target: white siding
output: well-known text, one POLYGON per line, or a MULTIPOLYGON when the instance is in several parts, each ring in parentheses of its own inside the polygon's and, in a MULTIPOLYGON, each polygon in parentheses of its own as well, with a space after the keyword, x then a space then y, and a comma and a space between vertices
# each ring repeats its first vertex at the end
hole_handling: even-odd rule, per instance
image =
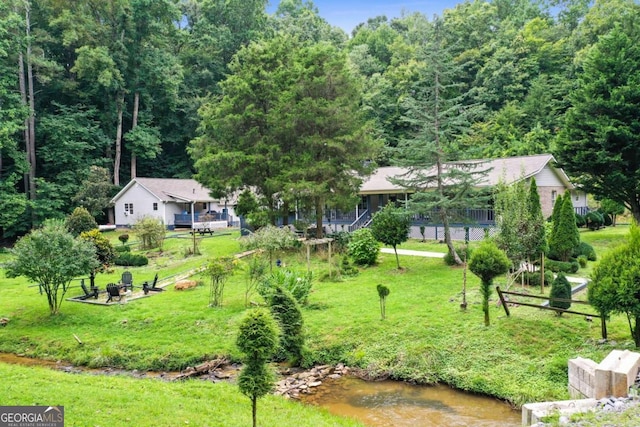
POLYGON ((551 169, 547 164, 537 175, 536 173, 535 177, 536 183, 538 187, 564 187, 564 184, 559 178, 551 169))
POLYGON ((164 221, 162 214, 162 207, 163 203, 156 197, 145 189, 140 185, 136 183, 130 188, 119 198, 115 204, 115 220, 117 226, 132 226, 136 221, 144 216, 149 216, 158 218, 164 221), (125 204, 133 204, 133 214, 125 215, 125 204), (153 203, 158 203, 158 211, 153 211, 153 203))

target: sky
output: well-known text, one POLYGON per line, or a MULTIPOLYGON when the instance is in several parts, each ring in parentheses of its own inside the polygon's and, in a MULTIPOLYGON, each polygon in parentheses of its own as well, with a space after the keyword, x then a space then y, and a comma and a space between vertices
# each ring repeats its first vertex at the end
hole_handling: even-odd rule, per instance
MULTIPOLYGON (((320 15, 332 25, 340 27, 350 34, 352 29, 358 24, 379 15, 386 15, 389 20, 395 17, 400 17, 403 11, 406 13, 419 12, 431 19, 434 14, 442 15, 444 9, 451 8, 465 0, 312 0, 320 15)), ((268 11, 272 12, 276 10, 279 0, 270 0, 268 11)))

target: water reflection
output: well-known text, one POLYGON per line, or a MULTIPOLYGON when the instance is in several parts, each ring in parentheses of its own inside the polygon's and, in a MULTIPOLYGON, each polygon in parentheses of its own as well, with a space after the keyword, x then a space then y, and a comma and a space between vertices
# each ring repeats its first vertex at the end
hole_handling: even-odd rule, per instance
POLYGON ((445 386, 416 386, 405 383, 392 381, 369 382, 349 377, 344 377, 338 380, 325 383, 315 394, 304 397, 304 401, 324 407, 334 414, 356 418, 369 426, 378 427, 386 426, 401 427, 407 426, 436 427, 512 427, 521 425, 521 415, 519 411, 513 410, 506 404, 491 398, 464 393, 445 386))

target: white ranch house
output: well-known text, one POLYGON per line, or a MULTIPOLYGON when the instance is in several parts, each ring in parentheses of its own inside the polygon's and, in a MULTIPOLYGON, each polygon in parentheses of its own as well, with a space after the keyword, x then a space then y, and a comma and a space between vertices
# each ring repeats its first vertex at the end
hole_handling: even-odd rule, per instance
POLYGON ((170 230, 179 227, 190 227, 194 222, 198 222, 203 214, 209 214, 213 219, 227 221, 229 226, 239 226, 239 220, 235 215, 234 208, 235 200, 217 199, 211 196, 209 190, 193 179, 153 178, 146 178, 138 177, 133 179, 117 194, 111 200, 114 206, 115 214, 115 226, 120 227, 130 227, 140 218, 147 216, 160 219, 170 230))
MULTIPOLYGON (((189 227, 205 213, 212 213, 215 220, 226 220, 229 226, 239 226, 240 222, 234 212, 235 199, 216 199, 210 196, 210 191, 192 179, 134 178, 112 200, 115 206, 115 226, 130 226, 143 216, 152 216, 160 219, 171 229, 178 227, 189 227)), ((478 160, 480 170, 490 170, 483 181, 478 185, 482 187, 492 187, 502 181, 508 184, 523 179, 527 181, 535 177, 540 197, 544 217, 551 216, 556 197, 570 191, 575 211, 582 214, 588 211, 586 193, 575 188, 561 168, 556 167, 554 157, 549 154, 486 160, 478 160)), ((394 167, 381 167, 365 180, 360 189, 360 203, 348 212, 329 210, 325 213, 324 225, 327 230, 340 231, 351 231, 367 225, 374 213, 389 203, 410 200, 411 191, 390 182, 389 178, 400 177, 408 171, 404 168, 394 167)), ((481 238, 485 229, 493 229, 495 223, 493 209, 470 209, 463 211, 464 220, 452 223, 454 239, 463 239, 469 228, 476 229, 472 239, 481 238)), ((410 237, 420 238, 420 225, 426 228, 425 237, 439 239, 443 234, 442 225, 437 223, 437 215, 415 216, 410 237)), ((292 211, 289 215, 289 224, 304 217, 313 218, 313 214, 292 211)))

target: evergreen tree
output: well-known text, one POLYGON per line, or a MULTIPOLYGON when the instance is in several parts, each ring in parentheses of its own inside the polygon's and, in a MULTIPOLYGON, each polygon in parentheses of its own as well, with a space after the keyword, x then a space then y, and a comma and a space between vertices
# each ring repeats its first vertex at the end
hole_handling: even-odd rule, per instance
POLYGON ((273 292, 270 297, 269 306, 272 314, 279 324, 282 332, 278 352, 278 359, 288 360, 294 366, 298 365, 302 362, 304 342, 302 313, 297 302, 290 292, 279 285, 274 287, 273 292))
POLYGON ((252 413, 253 427, 257 426, 257 399, 269 393, 275 385, 275 377, 267 364, 278 346, 278 333, 275 321, 265 309, 256 309, 247 313, 240 324, 236 344, 244 356, 244 366, 238 377, 238 384, 240 391, 252 400, 252 413))
MULTIPOLYGON (((564 309, 569 309, 572 303, 568 301, 557 301, 553 300, 554 298, 567 299, 571 299, 571 286, 565 275, 561 271, 557 276, 552 283, 550 295, 550 306, 552 307, 564 309)), ((557 315, 559 316, 563 313, 558 310, 557 315)))
POLYGON ((487 207, 488 195, 475 190, 479 181, 485 176, 486 171, 480 162, 447 162, 460 153, 455 153, 454 141, 468 129, 479 111, 479 107, 465 102, 469 96, 458 81, 462 68, 455 63, 450 50, 444 45, 442 20, 436 19, 418 54, 421 65, 420 75, 410 93, 405 96, 406 120, 414 132, 414 137, 399 142, 396 152, 395 164, 408 169, 407 173, 392 180, 413 193, 408 205, 409 211, 430 215, 435 212, 439 222, 444 226, 444 235, 449 253, 456 264, 461 265, 462 261, 455 250, 451 236, 450 224, 464 209, 487 207))
POLYGON ((536 180, 532 178, 529 185, 528 204, 527 233, 523 236, 524 240, 524 247, 526 258, 534 262, 540 259, 541 254, 547 252, 548 248, 546 237, 546 232, 536 180))
POLYGON ((606 253, 594 268, 591 281, 588 288, 588 302, 597 309, 601 316, 608 316, 612 314, 624 314, 627 318, 631 334, 636 346, 640 348, 640 298, 640 262, 640 229, 636 223, 631 225, 628 242, 606 253))
POLYGON ((561 208, 554 224, 554 232, 550 238, 549 242, 550 252, 556 256, 562 261, 569 261, 572 253, 578 246, 580 242, 579 230, 576 224, 575 212, 570 195, 563 196, 561 208))
POLYGON ((584 24, 615 25, 608 33, 597 38, 598 34, 592 34, 598 41, 580 55, 578 65, 582 66, 578 73, 574 89, 570 96, 571 108, 567 111, 564 129, 559 138, 556 153, 560 164, 567 172, 575 175, 577 183, 588 192, 599 197, 606 197, 623 204, 630 210, 636 221, 640 221, 640 154, 637 149, 640 142, 640 122, 637 118, 637 111, 640 104, 640 91, 638 85, 640 78, 640 6, 635 2, 600 2, 601 13, 608 16, 596 24, 595 18, 584 24), (623 5, 628 9, 619 15, 612 15, 614 8, 623 5))
POLYGON ((484 240, 480 245, 473 253, 469 262, 469 270, 481 279, 481 286, 480 291, 482 296, 483 302, 484 322, 486 327, 490 325, 489 301, 492 291, 492 283, 494 278, 507 272, 511 264, 506 254, 501 250, 491 240, 484 240))

